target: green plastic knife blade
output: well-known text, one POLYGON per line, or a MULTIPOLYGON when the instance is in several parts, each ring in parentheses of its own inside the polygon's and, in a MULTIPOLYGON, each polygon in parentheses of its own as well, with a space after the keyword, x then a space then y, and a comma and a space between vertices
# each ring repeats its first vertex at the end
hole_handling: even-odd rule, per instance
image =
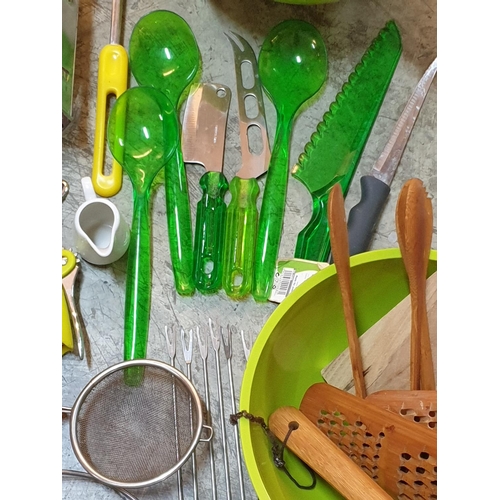
POLYGON ((298 235, 294 257, 319 262, 327 262, 330 254, 330 245, 327 215, 327 202, 329 193, 334 184, 340 182, 345 197, 348 189, 400 58, 402 47, 400 34, 395 22, 390 20, 375 38, 323 117, 292 170, 292 176, 302 182, 311 194, 313 203, 311 220, 298 235))

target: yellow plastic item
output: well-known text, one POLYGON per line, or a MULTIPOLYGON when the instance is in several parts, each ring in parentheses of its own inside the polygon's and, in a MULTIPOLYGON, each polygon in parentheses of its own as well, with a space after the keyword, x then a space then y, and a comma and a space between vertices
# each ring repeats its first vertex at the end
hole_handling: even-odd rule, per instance
POLYGON ((62 289, 62 355, 73 351, 73 341, 72 330, 68 308, 64 292, 62 289))
POLYGON ((95 192, 102 197, 112 197, 120 191, 122 184, 122 166, 113 158, 112 167, 109 174, 105 175, 104 170, 106 122, 108 96, 114 95, 118 98, 127 89, 128 75, 128 56, 124 47, 117 44, 108 44, 101 49, 99 60, 97 90, 97 100, 92 180, 95 192))
MULTIPOLYGON (((62 289, 62 355, 73 351, 74 344, 73 343, 73 338, 72 327, 67 303, 64 289, 62 289)), ((62 251, 62 257, 66 259, 66 263, 62 265, 62 278, 66 277, 76 266, 76 256, 70 251, 63 248, 62 251)))

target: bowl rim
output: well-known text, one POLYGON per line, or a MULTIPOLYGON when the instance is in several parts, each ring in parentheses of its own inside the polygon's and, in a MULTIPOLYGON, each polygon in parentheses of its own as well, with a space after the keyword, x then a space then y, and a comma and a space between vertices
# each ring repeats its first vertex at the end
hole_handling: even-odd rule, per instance
MULTIPOLYGON (((240 409, 249 410, 250 406, 251 389, 260 356, 269 339, 272 331, 294 303, 319 283, 336 274, 335 266, 331 264, 306 280, 281 302, 272 313, 258 334, 249 356, 243 375, 240 394, 240 409)), ((260 500, 272 500, 263 481, 254 455, 252 451, 251 441, 250 422, 245 419, 239 419, 241 445, 245 462, 250 479, 257 495, 260 500)), ((401 259, 402 255, 399 248, 388 248, 369 251, 352 256, 350 261, 351 267, 382 260, 401 259)), ((437 261, 437 250, 431 249, 429 260, 437 261)))

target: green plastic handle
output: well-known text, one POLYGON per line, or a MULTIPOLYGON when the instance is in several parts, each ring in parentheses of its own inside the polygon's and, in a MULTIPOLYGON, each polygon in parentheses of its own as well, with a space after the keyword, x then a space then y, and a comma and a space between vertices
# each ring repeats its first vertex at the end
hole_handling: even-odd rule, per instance
POLYGON ((236 300, 243 299, 251 293, 253 277, 255 245, 257 233, 258 212, 256 203, 260 190, 256 178, 242 179, 234 176, 229 185, 229 190, 231 194, 231 199, 227 211, 226 228, 224 249, 222 286, 229 297, 236 300))
POLYGON ((223 174, 216 172, 207 172, 200 178, 200 185, 202 189, 202 199, 197 203, 195 236, 194 247, 195 251, 194 278, 196 288, 203 293, 213 293, 221 288, 222 280, 222 258, 226 212, 226 206, 224 202, 224 196, 228 189, 228 184, 223 174))
POLYGON ((321 262, 328 262, 331 251, 327 213, 327 203, 330 190, 328 190, 323 196, 319 197, 312 194, 313 202, 311 219, 302 231, 298 234, 294 257, 309 260, 321 262))
MULTIPOLYGON (((150 189, 143 193, 133 192, 134 204, 130 240, 128 252, 125 300, 124 335, 124 360, 145 359, 147 354, 147 349, 151 296, 151 270, 150 237, 149 204, 150 189)), ((125 370, 125 379, 128 385, 136 385, 140 380, 142 371, 139 366, 125 370)))
POLYGON ((176 291, 183 296, 190 296, 194 294, 195 288, 193 273, 193 249, 190 206, 187 179, 181 148, 177 148, 164 167, 166 199, 166 212, 169 244, 176 291))
POLYGON ((259 220, 255 256, 255 268, 252 292, 254 299, 259 302, 264 302, 268 300, 271 294, 278 255, 283 223, 289 170, 289 151, 292 123, 292 119, 286 119, 280 114, 278 120, 274 145, 269 165, 259 220))

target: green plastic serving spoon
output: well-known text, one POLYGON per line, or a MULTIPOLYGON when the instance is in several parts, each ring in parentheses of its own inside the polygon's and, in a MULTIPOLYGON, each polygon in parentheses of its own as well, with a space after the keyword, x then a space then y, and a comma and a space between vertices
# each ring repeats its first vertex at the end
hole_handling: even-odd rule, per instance
POLYGON ((275 106, 277 114, 277 125, 274 143, 265 186, 259 222, 255 258, 255 268, 252 294, 256 301, 267 301, 271 294, 283 223, 287 187, 289 172, 289 150, 293 120, 299 109, 304 103, 320 90, 327 77, 327 54, 324 42, 318 30, 307 22, 296 20, 287 20, 274 27, 264 41, 259 55, 258 64, 261 82, 267 94, 275 106))
MULTIPOLYGON (((200 66, 200 52, 192 30, 183 18, 172 12, 164 10, 157 10, 146 15, 137 22, 131 35, 129 47, 130 66, 132 73, 139 84, 145 86, 152 86, 162 91, 170 100, 178 110, 181 103, 181 97, 194 78, 200 66)), ((176 289, 180 295, 188 296, 193 294, 195 290, 193 271, 194 262, 189 197, 186 173, 181 148, 176 148, 175 153, 165 166, 166 214, 170 249, 176 289)))
POLYGON ((127 90, 117 99, 110 113, 107 135, 108 144, 113 156, 129 176, 133 189, 133 216, 127 266, 124 325, 124 360, 139 359, 146 358, 149 321, 151 290, 150 225, 149 214, 149 201, 151 185, 156 175, 179 147, 178 139, 179 135, 176 111, 173 105, 163 93, 151 87, 135 87, 127 90))

